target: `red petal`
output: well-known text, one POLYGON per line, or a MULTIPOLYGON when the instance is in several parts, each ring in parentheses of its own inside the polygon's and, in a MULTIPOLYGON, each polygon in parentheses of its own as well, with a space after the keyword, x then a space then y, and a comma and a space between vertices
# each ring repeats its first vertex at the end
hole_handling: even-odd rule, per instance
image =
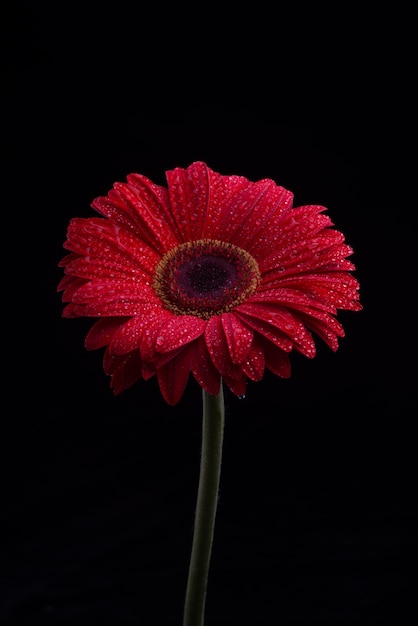
POLYGON ((110 282, 126 283, 126 288, 133 290, 138 288, 140 284, 146 285, 150 283, 151 273, 129 263, 118 260, 114 254, 106 260, 98 257, 78 257, 68 264, 65 271, 69 274, 88 280, 92 280, 97 279, 103 282, 107 280, 110 282))
POLYGON ((305 314, 301 312, 300 316, 308 328, 314 332, 335 352, 338 348, 338 337, 345 337, 345 332, 341 324, 333 317, 322 312, 312 311, 307 310, 305 314))
POLYGON ((86 283, 86 279, 77 278, 69 275, 65 275, 60 282, 58 286, 58 291, 63 290, 62 298, 63 302, 71 302, 73 298, 75 292, 86 283))
POLYGON ((259 263, 260 272, 264 274, 270 271, 279 272, 279 277, 284 268, 296 262, 301 263, 305 258, 309 258, 323 250, 328 250, 335 246, 343 243, 344 239, 344 235, 338 231, 327 229, 321 231, 316 236, 308 237, 302 244, 299 240, 293 241, 287 246, 282 243, 279 249, 275 248, 273 252, 259 263))
POLYGON ((156 222, 157 226, 160 224, 160 229, 163 224, 167 224, 174 235, 177 243, 181 241, 181 231, 178 231, 169 200, 169 194, 167 188, 155 184, 146 177, 140 174, 135 173, 128 175, 127 182, 137 190, 139 196, 142 200, 144 206, 148 208, 152 206, 153 208, 149 213, 156 222))
MULTIPOLYGON (((329 273, 324 272, 320 272, 285 278, 279 282, 281 287, 294 287, 296 294, 296 290, 303 291, 311 301, 311 306, 320 309, 327 310, 331 313, 335 313, 337 309, 360 310, 362 308, 358 301, 359 299, 359 283, 353 276, 347 273, 330 271, 329 273)), ((292 303, 296 303, 295 299, 292 303)))
POLYGON ((269 308, 277 306, 287 308, 296 309, 308 307, 330 312, 336 313, 336 307, 329 302, 324 302, 323 299, 314 298, 306 292, 311 290, 305 289, 301 280, 298 289, 278 287, 267 291, 260 291, 252 296, 248 301, 250 303, 257 303, 261 305, 265 305, 269 308))
POLYGON ((144 326, 146 326, 146 316, 143 315, 139 316, 135 316, 131 318, 117 329, 112 338, 109 349, 112 354, 119 355, 125 354, 133 351, 139 349, 142 336, 144 330, 144 326))
POLYGON ((159 334, 159 330, 164 323, 174 315, 162 308, 157 314, 150 315, 147 320, 146 327, 142 335, 140 349, 141 357, 144 362, 151 362, 156 360, 159 355, 156 353, 156 341, 159 334))
POLYGON ((245 361, 242 365, 243 371, 251 380, 256 381, 261 380, 264 374, 265 364, 265 360, 263 351, 258 345, 254 344, 252 345, 250 353, 245 361))
POLYGON ((162 394, 167 403, 171 405, 177 404, 183 395, 189 376, 191 369, 194 353, 194 345, 190 344, 182 350, 164 366, 159 368, 157 372, 158 383, 162 394))
POLYGON ((115 183, 113 189, 109 191, 107 197, 102 196, 94 199, 91 206, 111 221, 121 225, 146 241, 159 252, 164 252, 168 247, 172 247, 178 242, 176 234, 171 232, 170 226, 170 212, 168 206, 168 197, 167 190, 154 184, 145 177, 137 174, 133 174, 128 177, 128 183, 115 183))
POLYGON ((153 376, 157 373, 158 369, 163 367, 183 350, 183 348, 180 348, 169 353, 166 353, 161 355, 155 356, 154 360, 146 362, 142 361, 142 377, 146 380, 153 376))
POLYGON ((245 395, 247 383, 247 378, 245 374, 242 374, 238 379, 232 378, 227 375, 223 377, 223 380, 226 385, 236 396, 241 397, 245 395))
POLYGON ((272 250, 279 250, 288 246, 291 241, 295 240, 300 241, 312 236, 326 226, 333 225, 328 216, 318 215, 318 212, 325 211, 325 207, 310 207, 292 208, 290 199, 282 211, 277 211, 258 234, 256 239, 251 242, 251 251, 254 250, 254 256, 261 261, 264 256, 268 256, 272 250), (263 251, 262 257, 257 255, 257 249, 263 251))
POLYGON ((204 163, 199 162, 192 165, 186 169, 178 168, 166 172, 166 176, 168 184, 170 201, 171 208, 176 221, 177 227, 183 242, 201 238, 210 197, 209 171, 207 167, 204 163))
POLYGON ((84 307, 80 305, 74 305, 73 303, 69 303, 63 310, 62 315, 63 318, 74 318, 84 316, 84 307))
POLYGON ((222 377, 230 377, 237 380, 242 376, 242 368, 237 365, 234 365, 229 354, 228 345, 222 325, 221 317, 217 316, 214 316, 208 321, 205 332, 205 340, 211 358, 215 366, 220 373, 222 377))
POLYGON ((251 183, 235 200, 230 213, 239 217, 239 223, 236 222, 237 229, 233 236, 234 243, 254 254, 257 258, 271 252, 271 248, 274 229, 291 207, 293 199, 293 194, 269 179, 264 179, 255 183, 251 183), (262 234, 268 232, 268 237, 262 234))
POLYGON ((104 357, 104 369, 106 374, 111 375, 111 387, 116 395, 129 388, 141 378, 141 362, 140 355, 138 350, 127 355, 119 356, 110 355, 109 351, 106 349, 104 357))
MULTIPOLYGON (((297 350, 309 358, 313 358, 316 352, 314 340, 311 335, 300 320, 283 306, 277 307, 260 305, 248 302, 238 306, 235 310, 235 314, 240 317, 244 314, 246 322, 254 328, 258 329, 261 334, 267 336, 265 323, 268 327, 277 329, 291 340, 297 350)), ((285 345, 279 345, 276 339, 274 343, 286 351, 285 345)))
POLYGON ((129 213, 134 216, 135 224, 135 231, 140 238, 148 243, 161 253, 174 246, 178 243, 178 236, 172 232, 169 226, 169 222, 166 217, 169 212, 168 208, 163 210, 161 205, 155 204, 154 197, 148 194, 144 199, 137 187, 123 183, 114 183, 114 190, 109 193, 109 197, 116 199, 128 207, 129 213))
POLYGON ((190 315, 173 315, 165 320, 159 329, 158 335, 156 339, 155 346, 156 351, 162 353, 169 352, 177 348, 185 345, 193 341, 205 332, 206 323, 202 318, 190 315))
POLYGON ((219 392, 221 379, 220 374, 214 365, 209 353, 203 336, 196 340, 192 365, 192 372, 199 385, 209 393, 216 396, 219 392))
POLYGON ((83 281, 83 283, 74 294, 72 299, 74 303, 86 304, 99 307, 101 303, 106 304, 114 302, 136 302, 149 304, 150 300, 154 300, 156 303, 159 302, 154 291, 150 286, 143 284, 133 284, 125 281, 96 279, 88 282, 83 281))
POLYGON ((129 301, 122 298, 118 298, 113 302, 104 302, 98 301, 80 305, 80 310, 79 314, 81 315, 93 317, 105 317, 120 316, 122 317, 139 315, 141 314, 142 306, 146 303, 142 300, 129 301))
POLYGON ((85 346, 87 350, 93 350, 101 348, 108 344, 111 340, 114 334, 125 322, 124 318, 116 317, 118 318, 107 318, 96 321, 90 329, 85 339, 85 346))
POLYGON ((263 337, 259 337, 258 339, 264 353, 266 368, 276 375, 282 378, 289 378, 291 374, 291 363, 288 354, 274 344, 263 337))
POLYGON ((224 331, 230 356, 233 363, 238 364, 242 362, 247 356, 250 350, 254 334, 252 330, 240 320, 232 313, 224 313, 221 317, 222 326, 224 331))
POLYGON ((75 218, 70 221, 67 231, 67 238, 64 244, 65 248, 80 256, 85 256, 91 259, 97 258, 108 264, 114 263, 116 267, 139 269, 149 274, 153 273, 156 264, 160 258, 159 254, 135 234, 105 219, 99 218, 75 218))
MULTIPOLYGON (((64 268, 72 261, 76 259, 80 255, 73 253, 69 253, 60 260, 58 264, 58 267, 64 267, 64 268)), ((58 286, 57 291, 61 290, 58 286)), ((64 246, 65 248, 65 243, 64 246)))
POLYGON ((229 240, 230 227, 231 223, 222 217, 226 211, 230 218, 229 204, 239 191, 251 184, 246 178, 237 176, 223 176, 213 171, 203 162, 195 162, 185 169, 179 168, 166 172, 171 206, 177 224, 177 228, 182 241, 187 241, 193 239, 208 238, 229 240))

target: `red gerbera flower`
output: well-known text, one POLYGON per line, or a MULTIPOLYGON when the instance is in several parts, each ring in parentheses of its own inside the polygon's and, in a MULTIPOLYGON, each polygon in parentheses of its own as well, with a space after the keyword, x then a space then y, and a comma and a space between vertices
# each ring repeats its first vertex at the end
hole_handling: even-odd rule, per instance
POLYGON ((324 206, 312 205, 292 208, 293 194, 268 178, 253 183, 243 176, 219 175, 202 162, 196 162, 185 168, 176 168, 166 173, 167 187, 158 186, 141 174, 129 174, 126 183, 115 183, 108 195, 94 199, 92 207, 104 217, 75 218, 70 221, 64 246, 69 252, 60 263, 66 273, 58 287, 66 304, 62 315, 67 318, 85 316, 98 318, 88 333, 85 343, 87 350, 104 348, 104 370, 111 378, 111 387, 116 395, 139 380, 157 376, 161 392, 168 404, 175 405, 184 392, 190 373, 209 394, 218 394, 221 380, 238 396, 245 394, 247 380, 260 381, 266 368, 283 379, 290 376, 289 353, 294 349, 311 359, 315 354, 314 332, 335 351, 344 331, 336 316, 338 309, 361 311, 358 282, 351 273, 356 268, 348 258, 353 252, 342 233, 334 229, 324 206))

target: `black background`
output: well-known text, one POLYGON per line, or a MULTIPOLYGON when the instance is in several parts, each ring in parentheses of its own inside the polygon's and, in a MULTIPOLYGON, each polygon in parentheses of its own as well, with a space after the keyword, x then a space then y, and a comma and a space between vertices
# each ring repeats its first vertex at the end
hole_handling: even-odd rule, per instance
POLYGON ((294 192, 296 205, 322 204, 353 247, 364 311, 338 315, 347 333, 336 353, 317 341, 318 355, 311 361, 292 353, 292 377, 286 382, 267 373, 261 382, 249 385, 244 400, 226 393, 226 423, 220 495, 208 589, 205 626, 415 624, 417 590, 410 572, 416 569, 417 539, 414 338, 416 330, 414 262, 416 198, 407 189, 413 179, 414 121, 406 15, 379 15, 375 23, 355 14, 348 20, 327 14, 328 27, 319 15, 305 16, 304 22, 262 15, 235 16, 141 13, 118 6, 86 16, 82 11, 23 8, 5 22, 7 111, 4 117, 8 164, 12 168, 4 189, 5 247, 4 315, 4 366, 7 372, 3 388, 1 529, 2 537, 0 622, 3 626, 136 624, 180 626, 191 545, 201 438, 201 390, 192 379, 177 407, 166 406, 153 379, 114 398, 102 368, 102 352, 87 352, 82 345, 92 320, 63 320, 60 296, 56 291, 67 224, 70 218, 93 216, 90 202, 134 171, 165 185, 165 171, 200 159, 222 174, 239 174, 253 180, 269 177, 294 192))

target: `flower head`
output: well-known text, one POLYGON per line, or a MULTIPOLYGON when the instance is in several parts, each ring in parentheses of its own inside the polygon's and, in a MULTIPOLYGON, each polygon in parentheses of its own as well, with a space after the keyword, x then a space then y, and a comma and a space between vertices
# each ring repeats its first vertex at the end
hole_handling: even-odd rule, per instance
POLYGON ((351 273, 356 268, 348 258, 353 252, 341 232, 335 230, 324 206, 310 205, 293 208, 293 194, 268 178, 253 183, 243 176, 218 174, 202 162, 196 162, 185 168, 176 168, 166 173, 167 187, 157 185, 141 174, 129 174, 125 183, 116 182, 108 195, 96 198, 91 205, 102 217, 74 218, 70 222, 64 247, 70 252, 59 262, 65 273, 58 286, 65 306, 63 316, 68 318, 84 316, 97 318, 87 335, 85 345, 88 350, 104 348, 104 370, 111 378, 111 387, 116 395, 139 380, 157 376, 161 392, 167 403, 174 405, 181 399, 190 375, 210 394, 217 395, 222 380, 238 396, 245 394, 247 380, 260 381, 266 369, 283 378, 290 377, 289 353, 294 349, 309 358, 316 356, 313 335, 319 336, 334 352, 344 331, 336 316, 338 310, 361 311, 358 282, 351 273))

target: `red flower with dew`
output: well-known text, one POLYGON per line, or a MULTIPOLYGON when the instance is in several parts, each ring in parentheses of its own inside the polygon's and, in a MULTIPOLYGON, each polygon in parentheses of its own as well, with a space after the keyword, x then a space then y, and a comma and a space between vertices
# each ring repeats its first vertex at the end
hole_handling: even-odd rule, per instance
POLYGON ((247 381, 260 381, 266 369, 283 378, 290 377, 289 353, 294 349, 309 358, 315 357, 314 333, 335 351, 345 331, 336 316, 338 310, 361 311, 358 282, 351 273, 356 268, 348 258, 353 252, 341 232, 335 230, 324 206, 310 205, 292 208, 293 194, 268 178, 253 183, 243 176, 219 175, 202 162, 195 162, 185 169, 177 168, 166 172, 167 187, 157 185, 141 174, 128 174, 126 183, 116 182, 107 196, 96 198, 91 205, 102 217, 75 218, 70 221, 64 246, 69 252, 60 263, 66 273, 58 285, 65 306, 63 318, 86 316, 98 319, 87 334, 85 345, 88 350, 104 348, 104 370, 111 378, 111 387, 116 395, 129 388, 139 379, 147 380, 156 374, 162 395, 168 404, 175 406, 183 395, 190 373, 208 394, 217 395, 222 380, 237 397, 245 393, 247 381))

